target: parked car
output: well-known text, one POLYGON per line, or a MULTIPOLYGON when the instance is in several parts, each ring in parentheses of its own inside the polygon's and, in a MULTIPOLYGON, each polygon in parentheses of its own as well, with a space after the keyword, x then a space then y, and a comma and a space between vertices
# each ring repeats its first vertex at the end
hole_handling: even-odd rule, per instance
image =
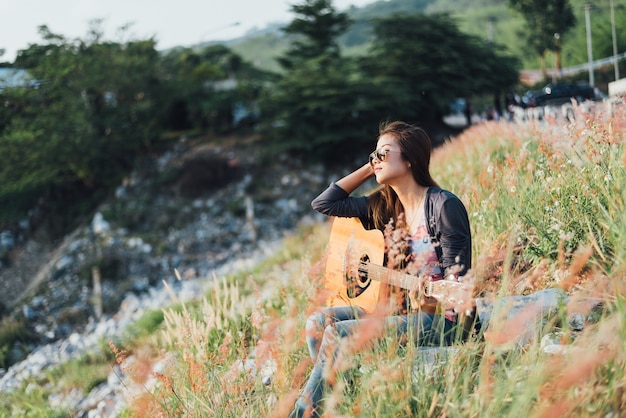
POLYGON ((590 85, 586 83, 563 83, 559 84, 548 84, 539 91, 528 91, 524 96, 522 100, 526 107, 533 107, 549 105, 559 105, 570 102, 573 98, 578 102, 582 102, 586 100, 594 100, 596 96, 594 88, 590 85))

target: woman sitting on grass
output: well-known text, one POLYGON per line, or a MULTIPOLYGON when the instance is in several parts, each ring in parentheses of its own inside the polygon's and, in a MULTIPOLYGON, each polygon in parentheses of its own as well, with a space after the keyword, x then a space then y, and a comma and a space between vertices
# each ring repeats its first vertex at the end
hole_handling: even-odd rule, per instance
MULTIPOLYGON (((396 332, 399 339, 409 335, 414 336, 419 346, 448 345, 466 336, 454 311, 443 311, 431 297, 418 300, 417 290, 423 280, 457 280, 471 268, 471 234, 467 212, 462 202, 452 193, 439 188, 429 172, 431 142, 425 130, 398 120, 381 126, 375 151, 370 154, 369 162, 331 185, 311 202, 314 210, 329 216, 359 218, 365 228, 386 231, 395 226, 394 237, 402 236, 405 244, 395 242, 396 254, 386 253, 387 267, 404 270, 415 277, 415 290, 409 291, 390 286, 381 286, 382 299, 393 302, 394 309, 382 321, 384 330, 396 332), (350 197, 351 193, 373 176, 382 187, 368 196, 350 197), (398 255, 404 260, 413 260, 408 263, 397 263, 398 255)), ((375 328, 382 320, 365 314, 362 308, 351 306, 335 306, 320 309, 309 317, 306 324, 307 344, 314 366, 310 376, 289 417, 318 416, 322 415, 322 401, 326 387, 332 384, 340 341, 362 329, 375 328)))

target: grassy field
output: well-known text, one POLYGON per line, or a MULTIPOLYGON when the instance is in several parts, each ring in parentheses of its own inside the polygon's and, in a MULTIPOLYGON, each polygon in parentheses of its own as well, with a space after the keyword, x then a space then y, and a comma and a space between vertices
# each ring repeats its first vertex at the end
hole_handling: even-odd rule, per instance
MULTIPOLYGON (((573 332, 566 323, 556 323, 545 332, 558 330, 569 350, 560 355, 548 355, 539 348, 538 338, 523 347, 510 347, 512 324, 501 324, 484 338, 470 341, 428 373, 420 368, 414 347, 397 347, 391 338, 353 355, 353 366, 345 365, 327 403, 329 416, 397 417, 550 416, 620 416, 626 406, 624 349, 626 340, 624 301, 626 262, 626 155, 624 147, 626 120, 623 107, 608 116, 600 106, 592 112, 580 107, 574 123, 556 119, 532 123, 483 123, 437 150, 433 160, 433 173, 443 186, 457 193, 469 208, 474 238, 475 267, 473 274, 481 296, 518 295, 556 286, 570 293, 568 309, 579 309, 591 298, 601 298, 604 307, 601 317, 587 323, 582 332, 573 332)), ((132 402, 132 416, 167 415, 241 417, 286 416, 311 366, 304 346, 303 325, 308 312, 323 303, 321 288, 324 248, 329 234, 328 224, 304 229, 286 243, 282 252, 254 270, 221 280, 201 304, 166 309, 161 332, 141 342, 149 347, 146 365, 160 358, 162 369, 150 391, 132 402), (271 384, 263 384, 267 368, 271 373, 271 384)))
MULTIPOLYGON (((592 111, 580 106, 572 123, 562 119, 523 123, 488 122, 473 126, 461 136, 437 149, 432 162, 433 175, 442 186, 456 193, 467 205, 473 230, 474 267, 472 274, 479 296, 496 298, 530 293, 555 286, 569 293, 569 303, 563 307, 562 318, 575 309, 590 318, 582 331, 573 331, 566 321, 550 321, 542 333, 559 331, 559 342, 568 348, 560 354, 548 354, 539 347, 539 335, 523 347, 509 344, 522 330, 515 329, 515 322, 492 324, 488 333, 442 355, 433 368, 422 367, 416 346, 398 346, 391 338, 363 348, 338 369, 339 377, 327 399, 327 416, 396 417, 401 416, 424 417, 619 417, 626 411, 626 298, 626 148, 626 110, 621 106, 608 115, 600 105, 592 111), (591 319, 590 302, 599 300, 603 309, 591 319)), ((111 344, 113 354, 134 383, 128 385, 128 416, 241 417, 286 417, 311 368, 304 340, 304 321, 311 311, 324 303, 322 284, 325 246, 329 235, 329 224, 302 227, 272 258, 250 270, 228 277, 216 277, 212 289, 197 303, 178 304, 147 314, 129 339, 111 344)))

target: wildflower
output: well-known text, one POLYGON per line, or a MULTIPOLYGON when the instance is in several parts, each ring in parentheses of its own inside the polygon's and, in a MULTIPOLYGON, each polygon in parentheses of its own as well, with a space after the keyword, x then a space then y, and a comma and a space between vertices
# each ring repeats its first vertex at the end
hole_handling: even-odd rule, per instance
POLYGON ((609 173, 605 175, 604 180, 605 182, 609 182, 612 181, 612 177, 610 173, 609 173))
POLYGON ((174 392, 173 383, 173 379, 169 376, 158 372, 154 372, 154 377, 162 383, 166 389, 170 392, 174 392))
POLYGON ((510 191, 510 192, 514 194, 515 192, 516 194, 516 186, 511 186, 510 191))
POLYGON ((489 165, 487 169, 487 172, 490 174, 492 174, 494 170, 494 169, 493 165, 489 165))
POLYGON ((127 367, 127 360, 129 356, 129 355, 128 351, 119 349, 112 341, 109 341, 109 346, 114 353, 116 358, 116 362, 121 366, 122 370, 125 370, 127 367))

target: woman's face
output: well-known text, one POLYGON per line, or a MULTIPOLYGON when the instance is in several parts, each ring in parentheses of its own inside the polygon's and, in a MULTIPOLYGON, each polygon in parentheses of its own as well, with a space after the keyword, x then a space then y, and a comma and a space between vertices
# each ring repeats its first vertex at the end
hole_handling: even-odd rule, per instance
POLYGON ((384 184, 393 185, 396 180, 412 175, 409 162, 403 159, 400 148, 396 141, 395 137, 389 134, 385 134, 378 139, 376 151, 370 160, 375 173, 376 179, 379 184, 384 184), (383 154, 385 156, 378 157, 383 154))

